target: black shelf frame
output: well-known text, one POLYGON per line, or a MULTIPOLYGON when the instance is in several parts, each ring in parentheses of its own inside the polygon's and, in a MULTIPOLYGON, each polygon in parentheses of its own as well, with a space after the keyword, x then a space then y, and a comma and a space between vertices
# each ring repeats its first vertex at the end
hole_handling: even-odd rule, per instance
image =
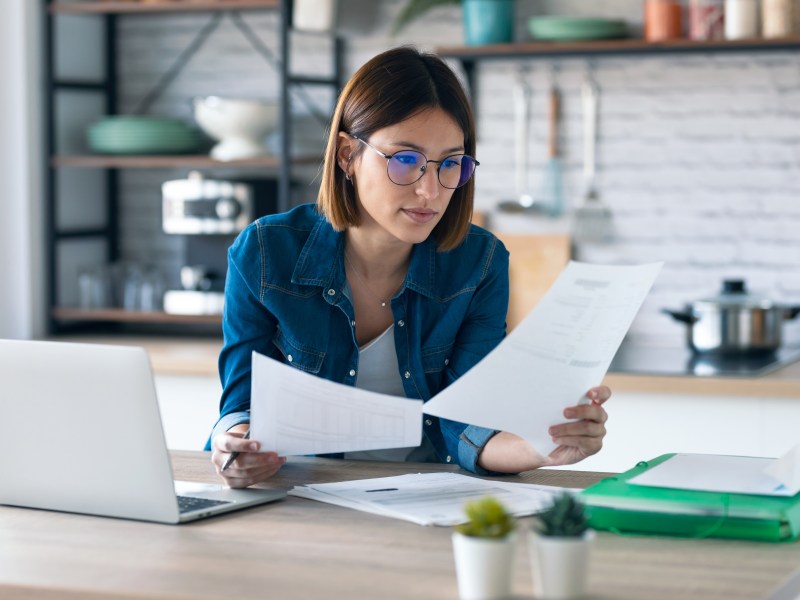
MULTIPOLYGON (((58 7, 58 0, 44 0, 45 63, 44 68, 46 97, 44 121, 46 130, 45 151, 46 176, 45 199, 47 332, 53 334, 82 325, 73 312, 68 320, 59 315, 64 312, 58 304, 59 243, 65 240, 100 238, 106 242, 106 263, 115 262, 120 257, 119 212, 119 170, 125 166, 81 164, 58 160, 56 133, 56 98, 59 91, 68 90, 95 92, 103 95, 106 114, 117 114, 117 68, 118 50, 116 45, 118 19, 126 14, 157 14, 165 12, 183 12, 190 9, 186 4, 153 4, 147 7, 137 5, 135 10, 129 10, 130 5, 107 3, 96 7, 88 5, 58 7), (64 14, 99 16, 103 19, 105 54, 102 81, 95 81, 57 78, 55 72, 55 19, 64 14), (101 227, 60 230, 57 221, 57 180, 59 169, 66 168, 101 168, 106 173, 105 194, 107 222, 101 227)), ((342 85, 343 59, 343 40, 332 31, 332 73, 330 77, 295 76, 291 72, 291 35, 293 0, 254 1, 243 0, 221 1, 194 6, 190 10, 206 12, 280 11, 280 112, 281 153, 277 160, 278 180, 278 211, 291 209, 292 163, 308 163, 292 159, 292 120, 282 116, 291 114, 292 87, 306 85, 331 87, 337 97, 342 85)), ((190 328, 192 320, 176 318, 175 323, 190 328)), ((206 164, 207 168, 228 168, 236 164, 206 164)), ((164 168, 170 166, 166 163, 143 168, 164 168)), ((85 325, 97 320, 87 317, 85 325)), ((158 322, 163 323, 165 318, 161 315, 158 322)))

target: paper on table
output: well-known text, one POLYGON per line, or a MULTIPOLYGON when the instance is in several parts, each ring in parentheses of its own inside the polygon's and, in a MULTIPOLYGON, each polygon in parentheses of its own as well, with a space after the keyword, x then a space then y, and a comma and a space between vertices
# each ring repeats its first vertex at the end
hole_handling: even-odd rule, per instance
POLYGON ((628 329, 660 270, 663 263, 634 266, 612 266, 592 265, 574 262, 569 263, 547 294, 505 340, 473 368, 425 404, 423 409, 426 413, 462 422, 514 433, 526 439, 541 453, 547 454, 556 448, 547 432, 548 426, 565 421, 563 411, 566 407, 587 402, 585 395, 588 389, 600 383, 628 329))
POLYGON ((374 393, 329 381, 303 372, 257 353, 253 351, 252 365, 251 439, 259 441, 265 451, 274 451, 283 456, 328 453, 418 446, 421 442, 422 430, 422 401, 374 393))
POLYGON ((412 474, 390 477, 301 486, 296 487, 288 494, 409 521, 424 525, 440 525, 447 526, 465 522, 464 503, 490 495, 502 502, 509 512, 516 516, 530 515, 543 510, 552 503, 553 495, 568 490, 564 488, 491 481, 449 472, 445 473, 412 474))
POLYGON ((773 461, 764 471, 790 489, 800 489, 800 444, 793 447, 781 457, 773 461))
POLYGON ((677 454, 662 463, 629 480, 630 484, 659 487, 727 493, 751 494, 777 496, 794 496, 800 489, 798 485, 787 485, 768 474, 766 470, 779 459, 771 458, 735 456, 704 454, 677 454))

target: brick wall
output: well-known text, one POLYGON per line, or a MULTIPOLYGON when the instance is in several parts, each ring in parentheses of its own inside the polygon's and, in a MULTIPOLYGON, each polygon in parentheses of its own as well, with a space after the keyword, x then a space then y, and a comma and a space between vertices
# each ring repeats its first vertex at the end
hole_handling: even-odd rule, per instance
MULTIPOLYGON (((573 209, 583 196, 580 85, 589 70, 601 89, 597 181, 600 196, 613 212, 615 235, 611 245, 582 245, 575 252, 584 261, 618 263, 665 261, 664 269, 631 332, 642 340, 681 344, 685 328, 659 313, 660 307, 680 307, 686 301, 715 294, 723 277, 746 277, 751 288, 779 300, 800 301, 800 52, 507 60, 482 63, 478 70, 479 140, 476 208, 491 213, 499 200, 514 197, 514 129, 510 89, 521 68, 533 90, 528 167, 531 190, 541 185, 546 161, 546 97, 553 76, 563 95, 563 121, 560 132, 565 202, 573 209)), ((190 118, 189 97, 212 94, 278 98, 277 75, 249 46, 239 32, 226 21, 151 111, 190 118)), ((396 38, 388 32, 402 1, 342 0, 339 30, 345 39, 347 75, 376 53, 399 43, 414 43, 426 49, 463 43, 459 8, 438 8, 396 38)), ((209 15, 125 17, 121 26, 122 110, 131 110, 209 15)), ((160 233, 158 182, 184 173, 129 172, 124 175, 124 251, 128 257, 157 262, 174 271, 174 241, 160 233)), ((526 17, 542 12, 582 13, 625 18, 637 28, 641 22, 639 0, 608 0, 603 2, 519 0, 516 39, 528 39, 525 28, 526 17)), ((318 72, 328 64, 327 46, 312 36, 298 36, 293 60, 296 70, 318 72)), ((248 12, 244 18, 277 53, 277 16, 271 13, 248 12)), ((324 128, 305 119, 305 145, 324 138, 324 128)), ((786 340, 800 344, 800 323, 786 324, 786 340)), ((543 225, 530 217, 520 217, 532 231, 543 225)), ((325 108, 330 99, 319 95, 314 98, 325 108)), ((301 102, 294 102, 299 113, 307 112, 301 102)), ((314 200, 313 183, 305 199, 314 200)))

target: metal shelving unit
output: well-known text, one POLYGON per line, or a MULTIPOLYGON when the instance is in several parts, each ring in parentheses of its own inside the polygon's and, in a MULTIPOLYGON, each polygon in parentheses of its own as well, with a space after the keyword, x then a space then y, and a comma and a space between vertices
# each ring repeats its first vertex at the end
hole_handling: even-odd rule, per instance
MULTIPOLYGON (((49 324, 49 333, 57 333, 78 325, 120 323, 128 327, 140 324, 185 326, 187 333, 195 326, 219 325, 219 316, 188 317, 163 313, 135 313, 118 309, 88 310, 58 306, 59 243, 65 240, 102 239, 105 243, 107 264, 119 259, 118 179, 120 169, 220 168, 257 169, 259 173, 274 172, 278 178, 278 209, 282 211, 291 208, 291 186, 292 166, 318 163, 321 157, 291 157, 292 119, 280 118, 281 155, 226 162, 218 161, 206 155, 125 156, 57 154, 55 97, 62 90, 76 90, 99 94, 103 98, 106 114, 117 114, 117 62, 116 35, 118 20, 128 14, 195 12, 224 12, 237 19, 239 10, 274 10, 280 13, 280 57, 276 57, 279 63, 281 115, 291 115, 291 94, 299 86, 327 86, 337 93, 341 86, 342 60, 342 42, 335 34, 332 41, 332 73, 330 77, 294 76, 291 71, 291 28, 292 0, 160 0, 156 2, 136 2, 121 0, 102 0, 62 3, 57 0, 44 0, 47 6, 45 27, 46 39, 46 109, 47 151, 46 217, 49 324), (55 19, 60 15, 99 15, 103 18, 104 36, 104 64, 102 80, 97 81, 76 81, 57 78, 55 72, 55 19), (59 230, 56 216, 58 211, 57 178, 61 168, 103 169, 106 175, 105 208, 108 217, 104 226, 59 230)), ((251 43, 260 51, 259 42, 251 36, 251 43)))

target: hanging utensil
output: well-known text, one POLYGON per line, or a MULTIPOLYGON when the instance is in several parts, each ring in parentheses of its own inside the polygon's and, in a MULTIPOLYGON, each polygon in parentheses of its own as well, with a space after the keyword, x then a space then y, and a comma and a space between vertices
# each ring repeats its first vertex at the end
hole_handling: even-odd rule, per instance
POLYGON ((498 209, 504 212, 510 212, 517 213, 529 211, 534 207, 534 201, 528 190, 528 175, 527 170, 531 90, 525 79, 525 73, 521 72, 515 81, 512 93, 513 97, 515 144, 515 177, 516 199, 498 202, 498 209))
POLYGON ((535 201, 536 205, 546 214, 552 217, 559 216, 563 210, 562 177, 562 171, 558 145, 560 113, 560 93, 554 81, 552 80, 549 95, 548 142, 548 159, 543 175, 542 186, 535 201))
POLYGON ((596 154, 597 120, 599 97, 599 89, 597 84, 588 76, 582 86, 582 98, 584 133, 584 175, 586 190, 582 205, 577 208, 574 215, 573 234, 575 241, 579 243, 606 243, 610 241, 612 230, 612 216, 609 207, 602 203, 596 188, 596 154))

